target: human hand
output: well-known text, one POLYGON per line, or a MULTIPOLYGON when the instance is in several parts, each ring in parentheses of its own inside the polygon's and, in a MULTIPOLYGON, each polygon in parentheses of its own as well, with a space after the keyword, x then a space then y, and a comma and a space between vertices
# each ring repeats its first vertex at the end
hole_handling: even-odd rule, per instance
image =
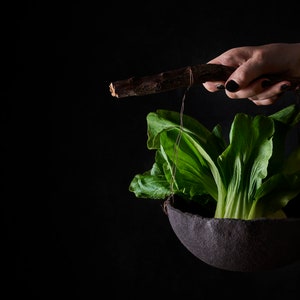
POLYGON ((247 98, 257 105, 269 105, 275 103, 279 98, 283 92, 292 89, 299 89, 299 86, 292 86, 292 82, 287 79, 293 77, 299 77, 299 85, 300 83, 300 43, 274 43, 258 46, 248 46, 233 48, 223 53, 207 63, 219 64, 234 67, 235 70, 226 81, 210 82, 203 83, 203 85, 208 91, 213 92, 224 89, 227 96, 232 99, 238 99, 247 98), (273 84, 266 74, 271 75, 278 75, 285 80, 273 84))

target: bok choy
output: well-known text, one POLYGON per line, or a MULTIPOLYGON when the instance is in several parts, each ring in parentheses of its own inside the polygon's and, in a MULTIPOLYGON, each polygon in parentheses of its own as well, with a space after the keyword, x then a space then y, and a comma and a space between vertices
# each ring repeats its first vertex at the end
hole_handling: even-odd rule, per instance
POLYGON ((162 109, 147 114, 147 149, 155 151, 155 160, 151 169, 141 174, 135 175, 130 184, 129 189, 138 198, 165 199, 175 194, 186 201, 194 201, 203 206, 209 205, 214 207, 214 218, 256 219, 261 218, 286 218, 283 208, 300 193, 300 145, 286 155, 286 140, 288 132, 300 122, 300 110, 294 103, 269 116, 261 115, 252 116, 244 113, 236 113, 230 128, 228 141, 224 138, 221 126, 217 124, 211 131, 195 119, 185 114, 181 115, 177 112, 162 109))

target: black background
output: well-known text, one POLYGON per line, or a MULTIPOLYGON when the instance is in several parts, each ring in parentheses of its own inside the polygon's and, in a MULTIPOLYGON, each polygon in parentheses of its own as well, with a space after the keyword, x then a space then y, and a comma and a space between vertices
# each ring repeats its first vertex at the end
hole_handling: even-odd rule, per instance
MULTIPOLYGON (((17 296, 27 296, 31 299, 56 299, 61 296, 82 299, 116 298, 139 299, 156 297, 202 299, 213 297, 241 297, 245 299, 262 296, 278 299, 283 297, 294 299, 299 296, 300 268, 299 262, 270 272, 242 273, 217 269, 195 258, 177 239, 158 201, 136 198, 127 188, 134 175, 151 168, 153 155, 146 147, 146 114, 159 108, 179 110, 184 90, 177 90, 155 95, 117 99, 111 96, 108 88, 110 82, 135 76, 148 75, 185 66, 206 62, 229 48, 245 45, 256 45, 273 42, 299 42, 299 12, 286 3, 263 7, 261 2, 226 3, 180 2, 142 2, 138 3, 122 2, 102 3, 98 1, 24 1, 18 4, 12 3, 2 8, 2 75, 1 128, 3 172, 2 217, 4 233, 3 253, 3 291, 9 293, 5 299, 13 299, 17 296)), ((242 111, 250 113, 270 113, 296 100, 293 95, 284 96, 278 103, 269 107, 258 107, 246 100, 230 100, 222 93, 212 94, 199 87, 194 87, 187 93, 184 112, 195 117, 210 128, 218 122, 227 128, 235 113, 242 111)))

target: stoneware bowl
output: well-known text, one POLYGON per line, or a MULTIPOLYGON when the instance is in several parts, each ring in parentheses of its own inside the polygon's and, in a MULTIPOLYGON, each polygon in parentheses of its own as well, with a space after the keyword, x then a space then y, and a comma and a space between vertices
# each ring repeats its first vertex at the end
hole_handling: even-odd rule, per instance
POLYGON ((300 260, 300 218, 272 219, 262 219, 250 220, 211 218, 205 217, 178 209, 169 200, 164 201, 164 208, 172 228, 178 238, 185 247, 193 254, 202 261, 214 267, 230 271, 249 272, 263 271, 278 268, 300 260))

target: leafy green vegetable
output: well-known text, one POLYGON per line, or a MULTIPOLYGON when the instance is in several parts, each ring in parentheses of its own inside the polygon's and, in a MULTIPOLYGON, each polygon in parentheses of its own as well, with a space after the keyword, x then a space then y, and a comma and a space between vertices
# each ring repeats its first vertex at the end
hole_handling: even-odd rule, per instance
POLYGON ((148 136, 147 145, 148 149, 156 151, 154 164, 151 169, 141 174, 135 175, 130 184, 129 189, 138 198, 164 199, 172 195, 177 195, 187 201, 195 201, 203 205, 209 205, 213 204, 215 208, 214 217, 219 218, 253 219, 260 218, 282 218, 286 217, 283 209, 291 199, 295 198, 300 192, 300 145, 287 156, 285 147, 287 134, 300 120, 300 111, 296 105, 291 105, 269 116, 260 115, 252 116, 242 113, 236 114, 230 128, 228 143, 224 140, 221 125, 216 125, 211 132, 193 117, 166 110, 158 110, 147 115, 147 130, 148 136))

